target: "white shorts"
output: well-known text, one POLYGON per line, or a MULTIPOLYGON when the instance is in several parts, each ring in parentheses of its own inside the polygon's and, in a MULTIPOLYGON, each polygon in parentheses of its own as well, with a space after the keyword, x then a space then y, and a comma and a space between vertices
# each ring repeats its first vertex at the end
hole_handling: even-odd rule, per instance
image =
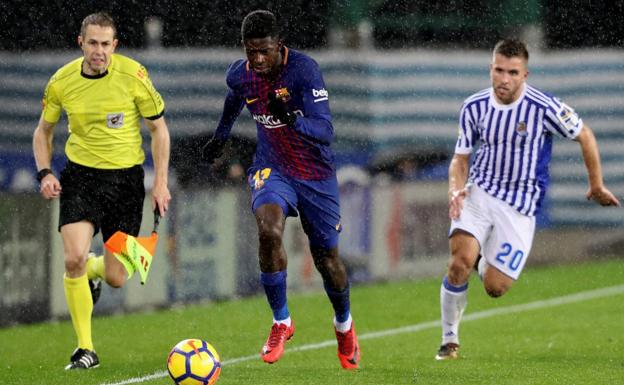
POLYGON ((492 197, 479 187, 473 184, 464 202, 464 207, 458 219, 452 221, 449 236, 459 229, 463 230, 473 235, 479 243, 482 257, 486 259, 489 265, 494 267, 514 280, 518 278, 525 264, 532 245, 535 228, 535 217, 523 215, 502 200, 492 197))

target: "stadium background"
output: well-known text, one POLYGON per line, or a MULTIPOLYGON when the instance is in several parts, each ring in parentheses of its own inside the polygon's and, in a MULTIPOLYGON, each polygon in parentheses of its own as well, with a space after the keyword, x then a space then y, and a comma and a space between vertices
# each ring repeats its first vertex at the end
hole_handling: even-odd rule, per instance
MULTIPOLYGON (((109 10, 118 22, 120 45, 118 51, 140 60, 149 69, 154 82, 167 102, 167 117, 172 137, 171 187, 174 200, 163 230, 154 268, 144 289, 134 282, 121 290, 106 290, 95 311, 103 314, 205 299, 219 299, 258 293, 255 228, 242 175, 253 151, 254 124, 244 111, 236 124, 228 158, 211 170, 199 163, 198 148, 216 126, 225 92, 224 73, 229 62, 243 54, 239 44, 239 25, 247 11, 261 7, 274 10, 285 20, 287 45, 310 52, 322 67, 329 92, 337 136, 336 146, 344 230, 340 246, 353 282, 440 275, 446 258, 446 170, 456 135, 457 112, 465 96, 488 86, 489 49, 501 37, 516 34, 528 41, 531 50, 530 83, 554 93, 573 106, 595 131, 601 147, 605 180, 620 199, 624 192, 622 169, 624 134, 620 123, 624 114, 624 25, 612 15, 623 15, 624 2, 586 2, 570 7, 554 1, 468 1, 446 2, 404 1, 300 1, 278 2, 175 1, 163 0, 148 3, 112 0, 104 9, 96 1, 39 3, 32 0, 0 3, 0 141, 0 325, 67 317, 60 277, 63 269, 61 244, 56 228, 58 202, 48 203, 38 197, 30 140, 39 115, 41 94, 48 78, 58 67, 80 54, 74 42, 83 16, 97 10, 109 10)), ((565 262, 621 254, 623 217, 621 210, 606 210, 584 201, 586 181, 578 144, 559 141, 554 145, 551 188, 529 264, 565 262)), ((291 219, 287 233, 290 288, 318 287, 319 282, 297 223, 291 219)), ((64 121, 56 127, 54 170, 59 171, 63 165, 64 121)), ((149 228, 151 213, 147 206, 143 231, 149 228)))

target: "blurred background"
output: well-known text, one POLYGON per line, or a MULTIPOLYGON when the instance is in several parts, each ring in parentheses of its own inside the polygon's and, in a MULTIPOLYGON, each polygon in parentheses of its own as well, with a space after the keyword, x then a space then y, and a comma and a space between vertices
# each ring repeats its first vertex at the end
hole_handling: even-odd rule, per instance
MULTIPOLYGON (((624 131, 621 124, 624 112, 624 1, 561 2, 548 0, 387 1, 383 0, 269 1, 180 0, 95 2, 85 1, 16 1, 0 3, 0 267, 0 326, 68 317, 62 287, 63 262, 61 241, 57 230, 58 202, 46 202, 39 196, 30 141, 40 115, 43 90, 51 74, 81 53, 75 42, 83 17, 97 11, 109 11, 118 23, 119 52, 145 64, 154 83, 166 102, 166 115, 172 139, 171 174, 172 208, 165 219, 155 262, 145 288, 132 281, 121 290, 106 289, 95 310, 99 313, 129 311, 203 300, 221 300, 258 293, 257 237, 244 176, 255 148, 255 124, 245 110, 238 119, 225 155, 212 169, 199 161, 199 147, 211 136, 219 118, 226 90, 224 76, 229 62, 243 56, 240 44, 240 23, 248 12, 260 8, 273 10, 284 24, 286 46, 307 52, 317 60, 323 72, 334 118, 336 165, 341 188, 342 232, 340 247, 353 283, 442 275, 447 257, 447 170, 457 134, 458 112, 465 97, 489 86, 488 66, 493 45, 501 38, 515 35, 527 41, 531 53, 529 82, 568 102, 596 133, 601 150, 605 182, 621 200, 624 194, 624 131)), ((622 210, 601 208, 583 198, 588 185, 578 143, 559 140, 555 142, 551 167, 551 185, 528 264, 569 263, 585 259, 622 256, 622 210)), ((296 219, 288 220, 286 241, 289 258, 289 286, 295 290, 320 289, 320 278, 313 266, 305 238, 296 219)), ((66 119, 56 127, 54 169, 57 175, 65 163, 63 146, 67 136, 66 119)), ((149 203, 145 207, 143 234, 147 234, 152 218, 149 203)), ((146 187, 151 187, 153 172, 148 153, 146 187)), ((149 153, 149 134, 144 129, 145 149, 149 153)), ((93 246, 101 253, 100 239, 93 246)))

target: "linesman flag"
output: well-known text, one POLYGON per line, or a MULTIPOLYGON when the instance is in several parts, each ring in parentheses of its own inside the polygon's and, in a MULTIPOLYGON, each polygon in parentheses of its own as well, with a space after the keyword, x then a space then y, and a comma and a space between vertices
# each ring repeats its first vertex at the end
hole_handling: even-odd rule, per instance
POLYGON ((157 231, 160 220, 160 215, 159 208, 154 209, 154 224, 152 234, 148 237, 136 237, 120 231, 115 232, 105 243, 105 247, 122 263, 128 272, 128 279, 132 276, 135 271, 139 272, 141 284, 145 284, 147 279, 157 245, 158 237, 157 231))

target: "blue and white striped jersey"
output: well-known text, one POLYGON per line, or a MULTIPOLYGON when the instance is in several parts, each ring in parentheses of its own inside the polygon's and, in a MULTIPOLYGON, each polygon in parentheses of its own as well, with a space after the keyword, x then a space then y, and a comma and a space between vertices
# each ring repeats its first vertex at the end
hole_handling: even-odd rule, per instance
POLYGON ((551 156, 553 134, 565 138, 574 139, 580 132, 584 124, 573 109, 556 98, 525 83, 521 96, 514 102, 508 105, 497 103, 492 87, 475 94, 465 100, 460 113, 459 136, 455 150, 456 154, 469 154, 478 143, 479 146, 471 165, 469 180, 479 186, 491 195, 507 203, 523 214, 533 217, 540 207, 548 185, 549 177, 548 169, 551 156))

